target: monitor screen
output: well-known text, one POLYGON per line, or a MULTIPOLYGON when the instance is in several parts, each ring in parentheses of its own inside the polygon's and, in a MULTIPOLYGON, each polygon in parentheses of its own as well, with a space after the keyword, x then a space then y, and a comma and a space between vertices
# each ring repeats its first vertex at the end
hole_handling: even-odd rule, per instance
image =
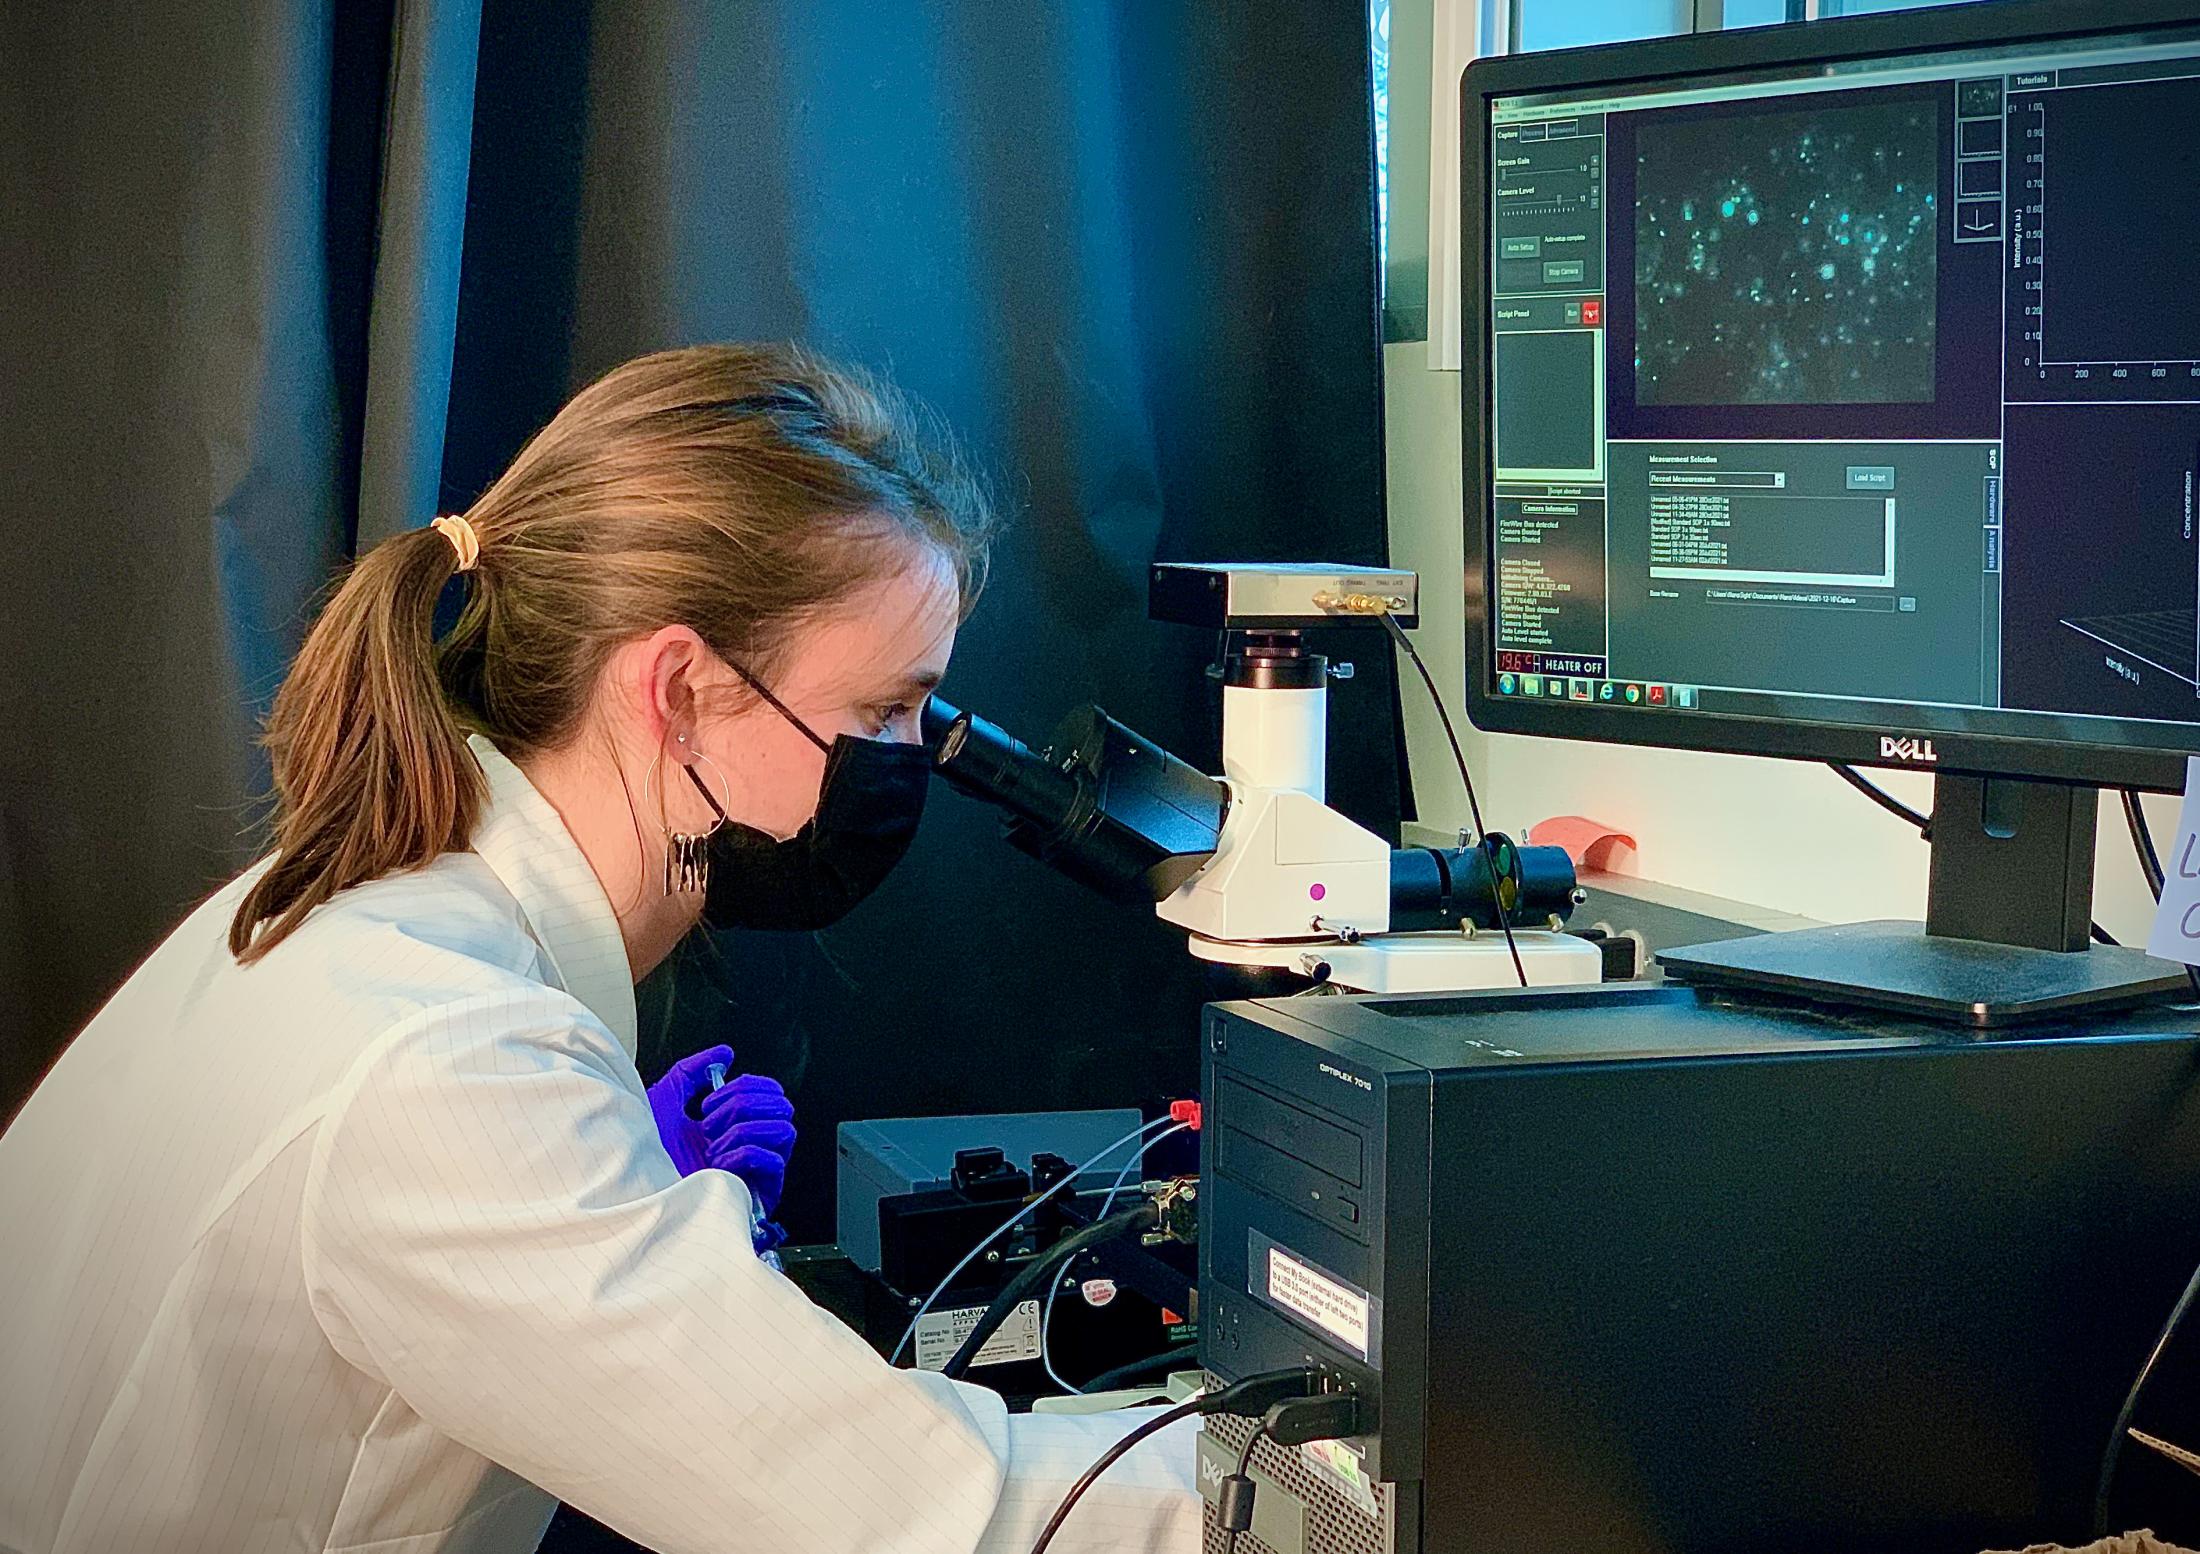
MULTIPOLYGON (((2153 753, 2200 748, 2200 589, 2200 33, 2140 30, 1738 67, 1672 42, 1582 56, 1589 79, 1469 92, 1469 200, 1479 200, 1479 270, 1469 255, 1469 367, 1488 387, 1477 430, 1470 410, 1468 504, 1485 596, 1470 685, 1484 724, 1719 748, 1758 748, 1747 728, 1788 730, 1786 753, 1911 760, 1971 740, 1972 765, 2057 772, 2048 747, 2153 753), (1532 702, 1603 715, 1554 721, 1525 711, 1532 702)), ((1884 26, 1845 24, 1824 24, 1824 40, 1888 38, 1884 26)))

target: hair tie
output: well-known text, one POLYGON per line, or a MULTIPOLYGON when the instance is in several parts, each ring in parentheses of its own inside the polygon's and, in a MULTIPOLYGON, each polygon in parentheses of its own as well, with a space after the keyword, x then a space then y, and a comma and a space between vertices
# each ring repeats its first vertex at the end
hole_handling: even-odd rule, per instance
POLYGON ((474 568, 478 559, 480 548, 479 538, 466 518, 454 515, 437 517, 430 525, 450 542, 457 556, 456 572, 463 573, 474 568))

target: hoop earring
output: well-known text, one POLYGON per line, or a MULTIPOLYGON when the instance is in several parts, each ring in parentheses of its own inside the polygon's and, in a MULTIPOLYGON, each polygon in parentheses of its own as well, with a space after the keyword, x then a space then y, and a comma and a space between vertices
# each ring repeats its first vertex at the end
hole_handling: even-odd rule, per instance
MULTIPOLYGON (((666 896, 707 890, 709 874, 708 840, 726 823, 726 808, 731 803, 730 784, 717 764, 698 749, 691 751, 696 764, 709 768, 725 797, 721 803, 690 767, 688 774, 716 815, 711 827, 700 835, 676 831, 664 822, 661 802, 657 797, 658 773, 665 754, 661 746, 644 776, 644 806, 659 808, 659 827, 668 844, 661 892, 666 896)), ((678 744, 687 745, 687 735, 676 736, 678 744)))

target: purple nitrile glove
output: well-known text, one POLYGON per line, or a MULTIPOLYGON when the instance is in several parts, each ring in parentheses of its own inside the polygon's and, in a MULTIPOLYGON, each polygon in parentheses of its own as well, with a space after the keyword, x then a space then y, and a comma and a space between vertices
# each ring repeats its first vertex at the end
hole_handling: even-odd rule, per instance
POLYGON ((707 1163, 740 1177, 749 1188, 761 1218, 769 1220, 780 1200, 788 1160, 796 1138, 793 1106, 779 1082, 766 1076, 742 1074, 703 1099, 702 1126, 707 1143, 707 1163))
POLYGON ((713 1064, 730 1066, 734 1056, 730 1047, 719 1045, 676 1062, 657 1083, 648 1087, 647 1095, 663 1146, 682 1177, 711 1164, 708 1137, 703 1124, 690 1114, 690 1105, 699 1097, 711 1093, 708 1072, 713 1064))

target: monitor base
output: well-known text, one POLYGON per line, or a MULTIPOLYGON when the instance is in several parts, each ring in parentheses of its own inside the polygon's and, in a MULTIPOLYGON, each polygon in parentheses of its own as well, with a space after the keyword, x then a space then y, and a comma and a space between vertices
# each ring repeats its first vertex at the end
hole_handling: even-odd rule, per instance
POLYGON ((2056 1017, 2099 1013, 2192 996, 2191 984, 2179 968, 2130 947, 2098 946, 2071 953, 1927 934, 1917 921, 1881 920, 1767 934, 1664 951, 1656 957, 1668 976, 1697 985, 1742 987, 1831 1003, 1880 1009, 1985 1030, 2056 1017))

